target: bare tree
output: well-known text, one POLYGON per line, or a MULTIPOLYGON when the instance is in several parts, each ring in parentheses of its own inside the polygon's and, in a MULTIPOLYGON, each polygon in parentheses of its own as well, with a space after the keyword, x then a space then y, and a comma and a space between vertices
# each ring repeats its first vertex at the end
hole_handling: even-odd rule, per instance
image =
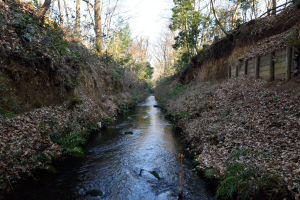
POLYGON ((100 53, 102 49, 102 32, 101 15, 101 0, 95 0, 94 10, 95 16, 95 31, 96 39, 95 41, 96 51, 100 53))
POLYGON ((61 1, 59 0, 57 0, 58 2, 59 14, 60 12, 59 20, 62 25, 63 25, 63 14, 62 10, 61 1))
POLYGON ((44 17, 46 13, 49 9, 51 5, 51 0, 45 0, 45 1, 42 7, 37 10, 37 17, 41 23, 44 23, 44 17))
POLYGON ((211 0, 211 5, 213 12, 213 13, 218 24, 221 29, 227 36, 232 34, 229 33, 229 31, 228 33, 222 24, 221 24, 219 19, 217 15, 216 14, 213 1, 215 0, 211 0))
POLYGON ((75 37, 79 39, 81 34, 80 25, 80 13, 81 15, 80 10, 80 6, 81 0, 77 0, 76 11, 76 16, 75 27, 74 31, 75 35, 75 37))
POLYGON ((70 27, 70 22, 69 18, 68 9, 66 4, 66 0, 62 0, 64 1, 64 5, 67 19, 68 27, 69 29, 70 27))

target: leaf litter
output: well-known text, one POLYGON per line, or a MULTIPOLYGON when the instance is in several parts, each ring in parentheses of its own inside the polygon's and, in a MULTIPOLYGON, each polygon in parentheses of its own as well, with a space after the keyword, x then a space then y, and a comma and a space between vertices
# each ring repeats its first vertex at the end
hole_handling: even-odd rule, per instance
POLYGON ((288 91, 281 91, 265 88, 267 81, 263 80, 255 80, 250 77, 244 76, 221 82, 208 82, 190 83, 191 87, 187 90, 174 98, 167 99, 165 106, 169 112, 174 113, 186 112, 192 117, 189 119, 179 119, 178 124, 181 127, 188 141, 195 147, 198 155, 199 168, 204 169, 213 167, 219 171, 221 176, 226 171, 225 162, 232 152, 245 149, 258 150, 270 155, 271 159, 266 160, 259 157, 255 160, 255 165, 262 167, 271 173, 278 175, 282 177, 288 189, 297 200, 299 197, 300 185, 300 92, 288 91))

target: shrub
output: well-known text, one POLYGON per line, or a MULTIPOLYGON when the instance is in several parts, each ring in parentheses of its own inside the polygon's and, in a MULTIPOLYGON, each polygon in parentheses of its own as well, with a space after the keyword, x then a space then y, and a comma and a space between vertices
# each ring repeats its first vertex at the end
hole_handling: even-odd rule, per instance
POLYGON ((125 114, 129 112, 129 108, 127 104, 126 103, 122 103, 120 106, 119 110, 117 111, 121 114, 125 114))
POLYGON ((63 139, 62 145, 64 149, 64 153, 71 154, 69 155, 80 157, 84 155, 82 148, 77 145, 84 144, 86 141, 87 140, 82 137, 82 132, 76 131, 74 131, 66 135, 63 139))
POLYGON ((263 152, 248 150, 240 150, 232 153, 228 158, 225 163, 227 168, 224 174, 221 178, 221 183, 217 189, 216 198, 222 197, 220 198, 226 199, 233 198, 236 193, 238 199, 246 199, 254 196, 262 191, 266 194, 270 194, 271 195, 279 191, 282 184, 282 178, 267 171, 263 168, 259 166, 255 165, 255 159, 258 159, 259 156, 261 160, 262 159, 270 159, 269 155, 268 155, 263 152), (241 156, 243 159, 240 160, 241 156))
MULTIPOLYGON (((63 153, 68 154, 72 156, 76 156, 79 157, 83 156, 83 151, 81 147, 79 147, 80 144, 84 144, 87 140, 83 137, 84 133, 78 130, 78 125, 72 121, 68 121, 66 126, 61 127, 56 124, 52 122, 49 122, 50 127, 51 127, 53 132, 49 134, 50 137, 52 141, 62 146, 63 148, 63 153), (55 124, 55 125, 52 126, 51 124, 55 124)), ((92 123, 88 124, 89 129, 90 128, 94 127, 96 123, 92 123)))
POLYGON ((206 177, 211 179, 215 177, 216 174, 218 174, 218 170, 213 168, 207 168, 206 170, 205 168, 204 174, 206 177))

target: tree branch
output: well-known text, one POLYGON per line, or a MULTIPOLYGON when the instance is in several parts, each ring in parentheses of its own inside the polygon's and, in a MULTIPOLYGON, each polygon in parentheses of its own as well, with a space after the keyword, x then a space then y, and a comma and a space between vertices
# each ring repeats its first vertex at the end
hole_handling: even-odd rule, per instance
POLYGON ((231 34, 225 30, 225 29, 221 23, 220 22, 215 12, 213 1, 214 0, 211 0, 211 4, 214 16, 215 16, 216 20, 219 25, 221 29, 227 36, 231 35, 233 34, 231 34))

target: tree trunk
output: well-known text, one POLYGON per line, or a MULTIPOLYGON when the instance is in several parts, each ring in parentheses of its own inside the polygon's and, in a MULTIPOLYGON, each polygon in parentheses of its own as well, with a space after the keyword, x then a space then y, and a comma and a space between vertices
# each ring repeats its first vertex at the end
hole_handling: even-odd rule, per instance
MULTIPOLYGON (((201 41, 202 39, 201 44, 201 45, 205 45, 207 43, 208 39, 209 38, 205 36, 207 31, 210 24, 208 24, 208 20, 206 20, 204 25, 203 27, 202 36, 201 41)), ((212 12, 211 8, 208 15, 208 19, 212 18, 211 17, 211 10, 212 12)))
POLYGON ((215 16, 215 18, 221 29, 227 36, 232 34, 230 34, 230 33, 226 31, 222 24, 220 22, 215 12, 213 1, 214 0, 211 0, 211 4, 214 16, 215 16))
POLYGON ((239 9, 241 5, 239 1, 238 0, 237 5, 234 12, 233 19, 233 26, 234 24, 237 20, 238 19, 237 14, 239 9))
MULTIPOLYGON (((53 0, 51 4, 52 4, 51 9, 50 15, 49 13, 50 18, 53 18, 54 10, 54 4, 56 0, 53 0)), ((49 8, 49 10, 50 10, 50 9, 49 8)))
POLYGON ((108 22, 108 26, 106 38, 107 38, 106 41, 108 41, 110 35, 110 31, 111 27, 112 18, 114 15, 115 9, 116 11, 117 5, 119 0, 117 0, 115 7, 113 9, 112 13, 109 18, 108 22))
POLYGON ((63 15, 62 11, 61 2, 62 1, 58 0, 58 4, 60 16, 59 18, 60 20, 60 24, 63 25, 63 15))
POLYGON ((64 5, 67 19, 68 27, 69 29, 70 27, 70 22, 67 8, 66 1, 67 0, 64 0, 64 5))
POLYGON ((96 38, 95 42, 96 50, 99 54, 100 53, 102 49, 102 34, 101 17, 101 0, 95 0, 94 10, 95 14, 95 32, 96 38))
POLYGON ((276 0, 272 0, 273 9, 272 10, 272 15, 276 15, 276 0))
POLYGON ((87 35, 89 30, 87 16, 86 14, 85 21, 84 32, 83 39, 83 43, 86 45, 84 46, 88 46, 88 40, 87 35))
POLYGON ((255 1, 257 0, 253 0, 253 12, 255 19, 257 19, 257 15, 258 15, 256 6, 255 5, 255 1))
POLYGON ((75 37, 79 39, 80 39, 81 34, 80 27, 80 4, 81 0, 77 0, 76 11, 76 16, 75 29, 74 34, 75 32, 75 37))
POLYGON ((37 10, 37 18, 39 19, 40 23, 44 24, 44 17, 46 13, 50 7, 51 3, 51 0, 45 0, 45 1, 42 7, 37 10))

